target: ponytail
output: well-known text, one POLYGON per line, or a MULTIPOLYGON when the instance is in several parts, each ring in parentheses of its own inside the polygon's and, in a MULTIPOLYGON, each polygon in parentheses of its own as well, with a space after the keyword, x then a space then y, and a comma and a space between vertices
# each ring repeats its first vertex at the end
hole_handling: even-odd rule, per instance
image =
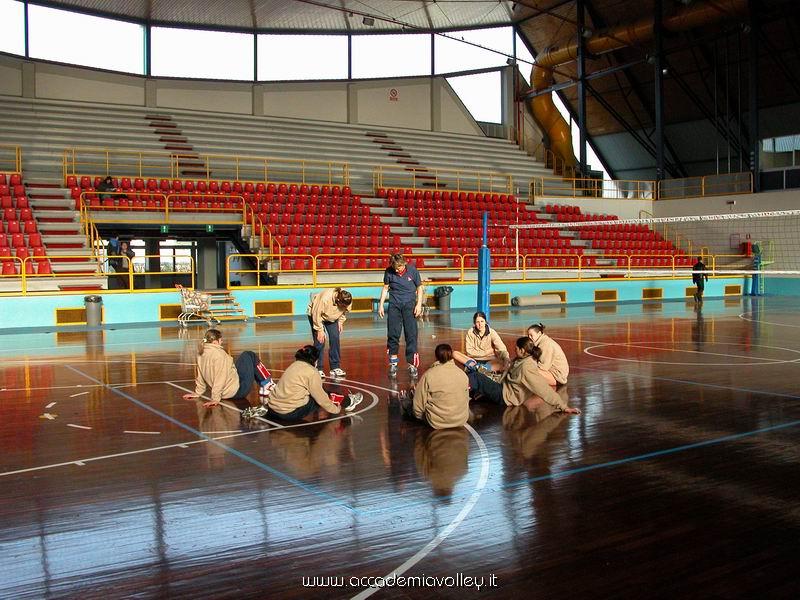
POLYGON ((199 347, 198 351, 198 355, 202 355, 204 351, 204 344, 212 343, 221 339, 222 338, 222 334, 220 330, 212 328, 207 330, 204 335, 203 339, 199 347))

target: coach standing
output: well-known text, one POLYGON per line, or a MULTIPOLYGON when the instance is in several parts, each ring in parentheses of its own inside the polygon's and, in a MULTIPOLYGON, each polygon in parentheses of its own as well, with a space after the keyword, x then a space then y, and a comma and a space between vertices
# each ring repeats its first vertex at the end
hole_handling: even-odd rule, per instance
POLYGON ((378 312, 380 317, 384 317, 384 304, 387 294, 391 294, 388 312, 387 331, 387 351, 389 355, 389 376, 395 377, 398 370, 398 356, 400 333, 404 333, 406 349, 405 354, 408 365, 409 374, 413 377, 418 376, 419 358, 417 351, 417 326, 416 317, 421 316, 424 289, 416 267, 407 263, 403 255, 398 253, 391 256, 390 263, 384 274, 384 284, 379 302, 378 312))

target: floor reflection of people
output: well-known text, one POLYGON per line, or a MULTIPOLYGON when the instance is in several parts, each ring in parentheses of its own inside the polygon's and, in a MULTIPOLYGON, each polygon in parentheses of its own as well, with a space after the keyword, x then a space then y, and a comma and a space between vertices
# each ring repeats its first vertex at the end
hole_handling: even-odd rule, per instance
POLYGON ((532 409, 525 405, 507 407, 503 416, 503 426, 513 448, 525 459, 529 459, 536 455, 537 451, 555 429, 569 417, 565 413, 556 411, 547 405, 541 404, 532 409))
POLYGON ((452 495, 455 484, 468 472, 469 433, 464 427, 455 428, 434 430, 418 428, 415 441, 414 456, 419 474, 430 482, 434 495, 440 497, 452 495))
MULTIPOLYGON (((199 423, 199 430, 212 439, 240 432, 240 419, 239 412, 231 407, 219 405, 208 408, 204 407, 202 399, 196 399, 196 405, 199 423)), ((227 452, 220 444, 205 442, 207 452, 209 468, 214 469, 224 467, 227 452)))
POLYGON ((702 310, 702 303, 697 303, 695 306, 696 319, 692 326, 692 340, 695 346, 696 351, 704 350, 706 334, 706 327, 702 310))
POLYGON ((276 454, 285 461, 286 468, 298 477, 305 478, 314 476, 322 472, 333 473, 337 472, 346 448, 350 448, 351 425, 348 418, 329 421, 323 421, 314 426, 277 429, 269 432, 269 441, 276 454))

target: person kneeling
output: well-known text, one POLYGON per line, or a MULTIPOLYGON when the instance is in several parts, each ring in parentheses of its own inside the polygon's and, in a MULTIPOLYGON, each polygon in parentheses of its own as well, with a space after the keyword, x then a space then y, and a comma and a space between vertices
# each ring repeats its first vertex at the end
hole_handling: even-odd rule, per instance
POLYGON ((442 429, 460 427, 467 423, 469 416, 469 381, 464 371, 457 366, 453 359, 453 348, 447 344, 439 344, 435 350, 437 362, 422 375, 413 392, 413 404, 407 398, 403 407, 405 414, 427 422, 433 429, 442 429))
POLYGON ((509 406, 518 406, 528 401, 533 403, 544 402, 553 407, 555 410, 570 414, 581 414, 579 408, 570 408, 540 373, 537 362, 541 356, 541 351, 529 337, 519 337, 516 343, 517 357, 503 375, 499 383, 481 373, 473 372, 469 374, 470 387, 474 398, 483 398, 497 404, 509 406))
POLYGON ((359 393, 349 394, 347 399, 342 402, 343 397, 336 394, 330 395, 324 390, 319 372, 316 367, 319 356, 319 350, 311 345, 305 345, 295 353, 295 361, 285 371, 272 391, 269 398, 267 416, 284 420, 301 420, 321 409, 331 414, 339 414, 343 407, 346 413, 352 412, 363 399, 363 395, 359 393))

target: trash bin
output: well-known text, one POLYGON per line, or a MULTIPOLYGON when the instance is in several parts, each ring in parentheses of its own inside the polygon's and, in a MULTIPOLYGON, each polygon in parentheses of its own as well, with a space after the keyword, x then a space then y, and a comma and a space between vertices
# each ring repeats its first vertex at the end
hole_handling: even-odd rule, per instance
POLYGON ((434 289, 434 296, 436 301, 437 309, 449 312, 451 307, 451 295, 453 291, 453 287, 449 286, 441 286, 434 289))
POLYGON ((89 326, 97 326, 101 325, 102 315, 102 297, 98 295, 90 295, 84 297, 86 316, 86 324, 89 326))

